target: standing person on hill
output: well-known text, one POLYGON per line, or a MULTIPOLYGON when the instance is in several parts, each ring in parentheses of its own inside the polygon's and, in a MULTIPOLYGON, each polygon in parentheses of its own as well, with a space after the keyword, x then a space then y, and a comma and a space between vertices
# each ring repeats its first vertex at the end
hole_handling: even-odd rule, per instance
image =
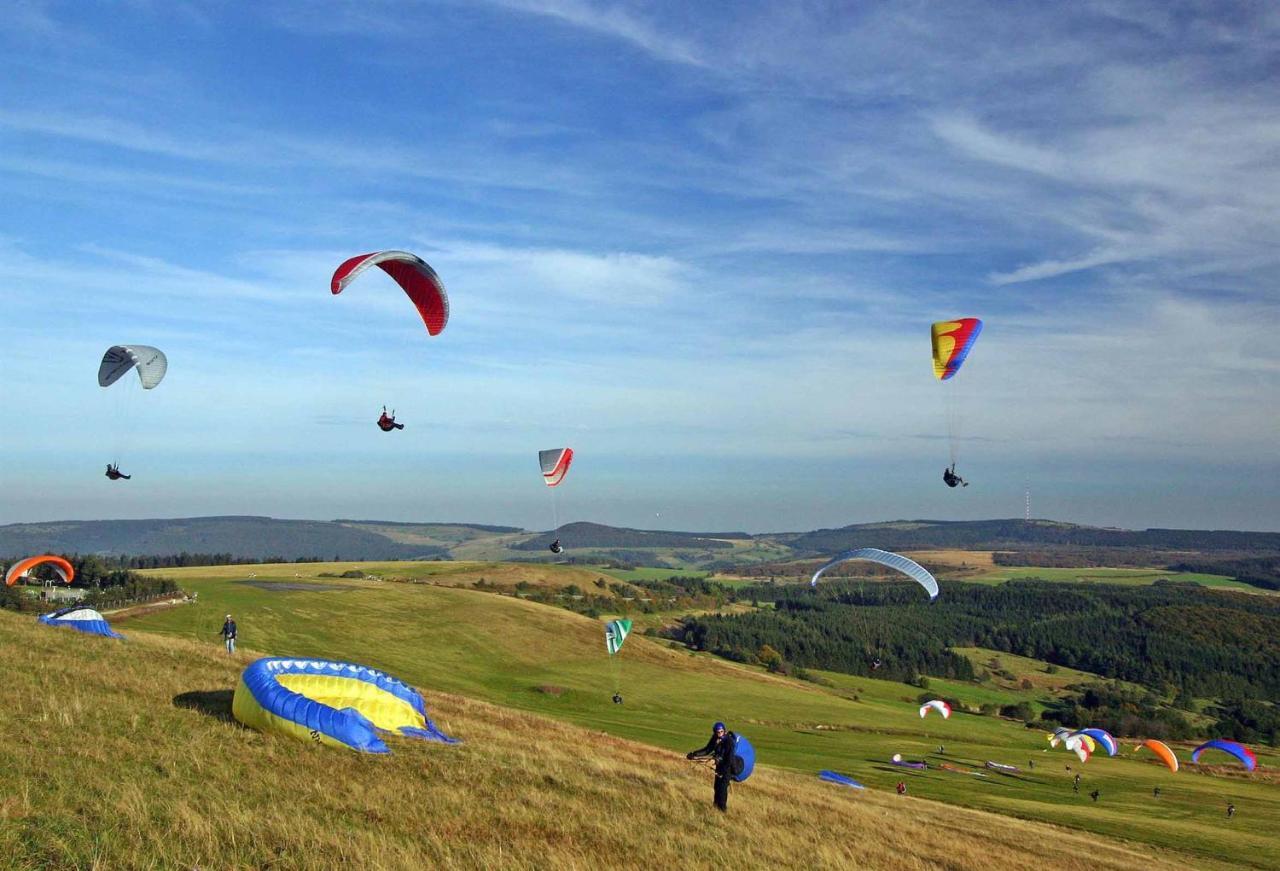
POLYGON ((235 622, 232 618, 231 614, 227 614, 223 625, 219 634, 224 638, 228 654, 234 654, 237 634, 237 627, 235 622))
POLYGON ((715 807, 723 812, 727 811, 727 802, 730 782, 734 774, 734 764, 737 736, 732 732, 727 730, 724 722, 716 722, 713 726, 712 734, 708 742, 704 747, 686 754, 686 759, 711 758, 715 759, 714 801, 715 807))

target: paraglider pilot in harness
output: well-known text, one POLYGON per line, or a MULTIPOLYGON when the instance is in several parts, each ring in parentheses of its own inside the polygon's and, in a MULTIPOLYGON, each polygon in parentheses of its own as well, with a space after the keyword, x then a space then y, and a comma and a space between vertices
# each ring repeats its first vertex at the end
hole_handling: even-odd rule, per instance
POLYGON ((559 554, 563 552, 563 548, 561 544, 559 539, 557 537, 549 546, 549 550, 555 554, 559 554))
POLYGON ((943 479, 947 486, 953 488, 957 486, 967 487, 968 483, 955 473, 954 468, 954 463, 944 471, 943 479))
POLYGON ((404 425, 400 424, 395 421, 395 413, 394 408, 389 416, 386 407, 384 404, 381 415, 377 422, 377 424, 382 431, 387 432, 404 429, 404 425))
POLYGON ((132 479, 130 475, 121 474, 116 464, 108 463, 105 474, 111 481, 123 479, 127 480, 132 479))
POLYGON ((727 811, 727 801, 731 779, 741 771, 734 771, 735 765, 740 767, 742 763, 735 754, 737 737, 733 732, 727 731, 724 722, 716 722, 713 727, 712 735, 705 746, 686 755, 686 759, 711 758, 715 759, 714 806, 722 812, 727 811))

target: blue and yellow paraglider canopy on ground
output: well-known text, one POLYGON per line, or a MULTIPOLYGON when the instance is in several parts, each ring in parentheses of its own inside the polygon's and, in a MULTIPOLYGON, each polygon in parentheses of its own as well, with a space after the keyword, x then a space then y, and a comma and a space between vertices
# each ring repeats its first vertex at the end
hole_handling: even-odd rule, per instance
POLYGON ((358 664, 308 659, 262 658, 247 666, 234 693, 232 709, 236 719, 247 726, 292 737, 370 753, 390 753, 381 736, 383 732, 451 744, 459 742, 440 731, 427 715, 423 698, 416 690, 384 672, 358 664))

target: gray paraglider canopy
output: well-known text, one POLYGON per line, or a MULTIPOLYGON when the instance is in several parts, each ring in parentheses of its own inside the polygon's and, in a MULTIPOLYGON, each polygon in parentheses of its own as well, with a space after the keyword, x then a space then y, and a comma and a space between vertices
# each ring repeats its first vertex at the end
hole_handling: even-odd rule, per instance
POLYGON ((104 355, 98 372, 98 382, 101 387, 109 387, 131 370, 136 368, 143 389, 152 389, 162 381, 167 371, 167 359, 164 353, 155 347, 143 345, 115 345, 108 349, 104 355))

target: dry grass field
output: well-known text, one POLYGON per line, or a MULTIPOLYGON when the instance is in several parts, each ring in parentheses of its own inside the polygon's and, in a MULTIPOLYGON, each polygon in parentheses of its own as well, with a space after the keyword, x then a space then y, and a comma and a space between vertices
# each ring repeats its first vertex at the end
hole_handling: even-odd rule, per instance
POLYGON ((251 652, 230 657, 198 642, 137 632, 118 642, 42 627, 29 617, 0 612, 0 635, 9 675, 0 687, 0 705, 8 725, 0 756, 0 869, 253 868, 590 868, 603 866, 709 868, 1041 869, 1046 868, 1139 869, 1214 867, 1204 860, 1033 822, 877 791, 854 793, 801 774, 762 766, 748 783, 735 788, 727 816, 711 809, 709 774, 672 752, 482 702, 426 690, 428 708, 441 728, 466 742, 454 747, 393 739, 391 756, 370 757, 251 731, 230 719, 231 691, 251 652))

